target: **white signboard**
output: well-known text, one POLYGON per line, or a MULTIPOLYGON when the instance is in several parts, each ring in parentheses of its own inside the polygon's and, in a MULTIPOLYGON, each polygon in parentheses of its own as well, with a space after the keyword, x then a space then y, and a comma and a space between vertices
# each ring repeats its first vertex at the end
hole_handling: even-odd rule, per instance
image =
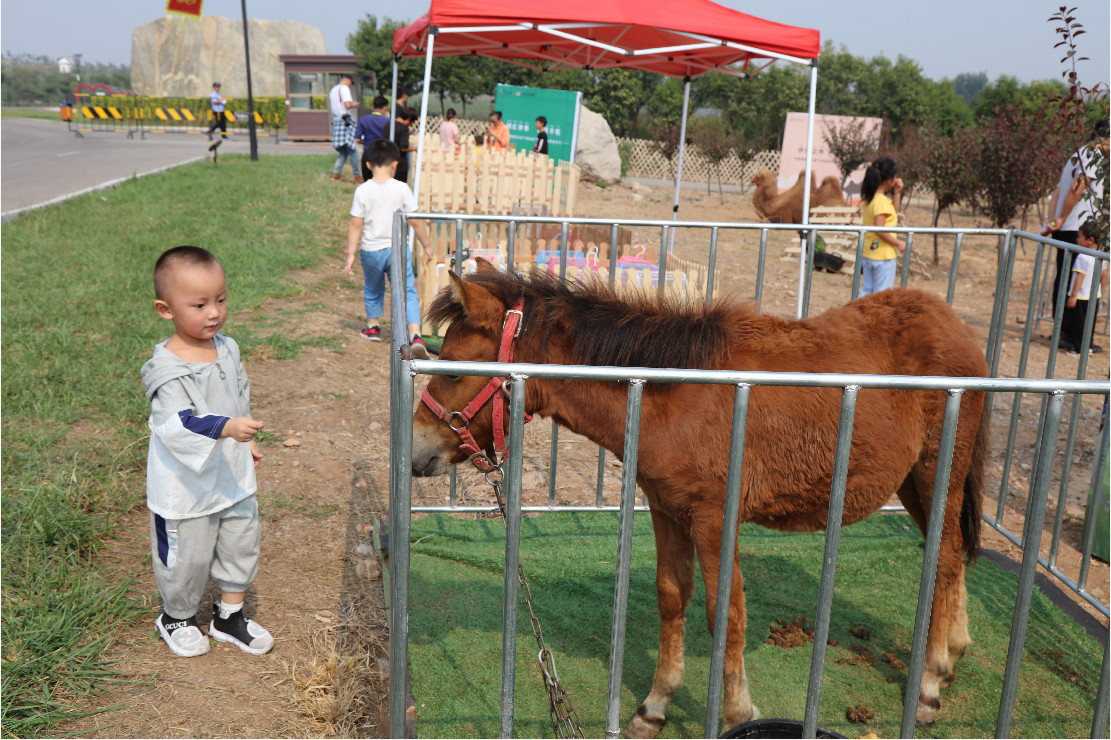
MULTIPOLYGON (((824 178, 831 175, 840 179, 840 171, 828 151, 825 140, 826 131, 831 130, 837 131, 842 125, 858 125, 864 121, 865 131, 874 137, 877 150, 881 133, 882 118, 856 118, 848 116, 816 115, 814 128, 812 168, 816 181, 820 184, 824 178)), ((789 188, 796 183, 806 164, 806 139, 808 115, 804 113, 787 113, 779 170, 777 175, 778 185, 781 190, 789 188)), ((842 183, 845 194, 850 197, 859 193, 865 167, 861 166, 849 175, 849 181, 842 183)))

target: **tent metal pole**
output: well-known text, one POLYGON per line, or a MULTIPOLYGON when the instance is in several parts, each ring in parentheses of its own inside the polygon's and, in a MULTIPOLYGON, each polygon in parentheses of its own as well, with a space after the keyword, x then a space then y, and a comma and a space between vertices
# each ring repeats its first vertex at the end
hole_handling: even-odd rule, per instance
MULTIPOLYGON (((672 221, 677 220, 679 204, 680 189, 685 146, 691 77, 689 75, 684 78, 684 89, 678 160, 675 181, 673 206, 672 221)), ((675 230, 672 229, 667 250, 670 254, 673 250, 675 230)))
MULTIPOLYGON (((817 59, 811 61, 806 148, 803 195, 803 208, 802 221, 804 225, 809 224, 810 196, 810 187, 812 164, 814 125, 816 102, 817 59)), ((797 318, 803 318, 808 310, 808 306, 803 305, 808 245, 810 241, 805 234, 800 243, 798 292, 797 318)))
POLYGON ((415 198, 419 204, 421 176, 421 169, 427 121, 427 114, 430 84, 431 68, 436 31, 433 27, 428 36, 426 50, 426 61, 423 80, 421 104, 419 132, 416 155, 415 171, 413 183, 413 192, 415 198))
POLYGON ((390 102, 390 123, 389 130, 392 131, 393 121, 395 121, 397 113, 396 104, 396 98, 398 82, 398 64, 400 57, 395 54, 393 58, 392 69, 392 76, 390 102))

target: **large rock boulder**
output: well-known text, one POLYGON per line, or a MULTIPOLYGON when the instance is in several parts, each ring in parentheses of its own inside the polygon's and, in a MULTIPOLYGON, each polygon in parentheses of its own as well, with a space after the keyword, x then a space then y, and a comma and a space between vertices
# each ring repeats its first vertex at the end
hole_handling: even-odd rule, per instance
POLYGON ((616 139, 604 117, 581 105, 574 162, 581 168, 581 179, 590 181, 611 183, 619 180, 621 175, 621 162, 616 139))
MULTIPOLYGON (((245 98, 247 91, 242 21, 205 14, 200 20, 165 18, 135 28, 132 35, 131 86, 138 96, 203 97, 209 94, 213 81, 221 82, 223 96, 230 98, 245 98)), ((285 96, 284 68, 279 54, 326 54, 322 30, 300 22, 248 19, 253 95, 260 97, 285 96)))

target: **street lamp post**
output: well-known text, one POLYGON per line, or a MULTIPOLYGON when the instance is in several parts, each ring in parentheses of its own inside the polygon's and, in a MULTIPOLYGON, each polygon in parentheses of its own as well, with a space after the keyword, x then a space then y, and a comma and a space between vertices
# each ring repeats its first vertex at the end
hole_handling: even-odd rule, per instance
POLYGON ((246 0, 241 0, 241 5, 246 62, 247 91, 248 95, 248 125, 250 144, 250 158, 252 162, 258 160, 258 152, 256 126, 254 116, 253 96, 250 63, 249 39, 247 19, 246 0))

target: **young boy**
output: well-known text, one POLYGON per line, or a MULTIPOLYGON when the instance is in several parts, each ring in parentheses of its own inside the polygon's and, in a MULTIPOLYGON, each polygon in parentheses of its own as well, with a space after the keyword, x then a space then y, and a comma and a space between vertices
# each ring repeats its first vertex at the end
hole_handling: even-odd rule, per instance
POLYGON ((264 424, 249 417, 249 385, 235 341, 219 333, 227 317, 226 277, 220 264, 209 251, 193 246, 179 246, 162 253, 154 268, 155 309, 161 317, 173 322, 173 335, 155 347, 152 359, 143 365, 141 375, 151 407, 146 499, 151 513, 151 537, 154 573, 164 607, 155 624, 169 648, 178 656, 191 657, 208 653, 209 643, 195 618, 210 574, 219 585, 222 599, 214 605, 208 636, 257 655, 268 652, 275 642, 268 631, 242 614, 245 593, 257 574, 260 536, 254 468, 262 457, 254 438, 264 424))
POLYGON ((545 116, 538 116, 535 122, 537 133, 536 141, 532 152, 542 154, 548 154, 548 137, 546 131, 547 120, 545 116))
MULTIPOLYGON (((386 139, 379 139, 369 145, 364 156, 372 176, 355 190, 351 208, 347 242, 347 252, 343 275, 350 276, 358 251, 364 275, 364 302, 368 325, 359 334, 370 341, 381 341, 381 323, 384 312, 384 282, 391 270, 391 241, 394 213, 399 209, 412 213, 416 208, 416 199, 408 185, 395 178, 400 154, 396 144, 386 139)), ((407 248, 404 261, 406 266, 405 285, 408 328, 412 356, 428 360, 428 351, 420 335, 420 307, 414 283, 411 260, 407 248)), ((414 221, 409 223, 422 247, 427 261, 431 261, 432 255, 422 221, 414 221)), ((395 291, 399 289, 398 280, 390 279, 395 291)))
MULTIPOLYGON (((1081 347, 1085 323, 1090 301, 1092 278, 1094 274, 1095 258, 1084 254, 1076 254, 1073 261, 1071 282, 1062 323, 1061 344, 1065 345, 1070 354, 1078 353, 1081 347)), ((1089 220, 1080 225, 1077 234, 1077 244, 1088 249, 1106 251, 1096 240, 1097 227, 1094 221, 1089 220)), ((1102 296, 1102 292, 1108 288, 1109 270, 1108 262, 1104 262, 1097 296, 1102 296)), ((1102 352, 1102 346, 1090 343, 1089 350, 1094 353, 1102 352)))

